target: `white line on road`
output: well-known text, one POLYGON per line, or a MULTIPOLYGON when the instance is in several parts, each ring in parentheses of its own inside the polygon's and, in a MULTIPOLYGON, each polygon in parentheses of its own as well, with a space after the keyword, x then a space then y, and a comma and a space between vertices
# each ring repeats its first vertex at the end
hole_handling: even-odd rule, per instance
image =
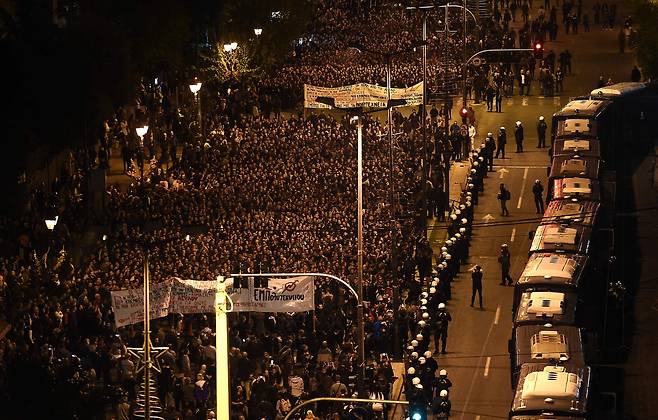
POLYGON ((476 380, 477 370, 481 364, 482 359, 483 359, 487 344, 490 338, 494 326, 495 325, 491 324, 487 334, 484 341, 480 355, 478 359, 476 367, 473 373, 471 381, 466 397, 464 401, 463 410, 460 417, 460 420, 463 420, 465 414, 467 410, 468 405, 474 386, 476 380))
POLYGON ((523 196, 525 189, 525 182, 527 178, 528 172, 528 168, 525 168, 523 176, 522 184, 517 206, 517 209, 520 209, 521 207, 523 196))
POLYGON ((486 363, 484 369, 484 377, 487 377, 489 373, 489 371, 491 360, 491 356, 487 357, 486 363))
POLYGON ((494 324, 494 325, 498 325, 500 316, 501 308, 500 304, 497 308, 495 315, 494 324))
POLYGON ((481 416, 479 415, 478 414, 475 418, 475 420, 480 420, 481 416))
POLYGON ((516 232, 516 228, 513 228, 511 234, 510 242, 514 242, 516 232))

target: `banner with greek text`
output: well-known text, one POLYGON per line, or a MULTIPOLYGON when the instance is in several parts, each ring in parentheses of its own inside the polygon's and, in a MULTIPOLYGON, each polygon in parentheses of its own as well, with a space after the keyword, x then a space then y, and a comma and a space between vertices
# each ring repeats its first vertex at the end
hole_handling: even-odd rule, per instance
POLYGON ((172 285, 172 299, 169 310, 173 313, 189 314, 194 313, 214 313, 216 288, 216 282, 212 281, 204 281, 175 279, 172 285))
POLYGON ((273 312, 302 312, 314 309, 314 282, 313 277, 307 276, 298 276, 300 277, 278 278, 270 278, 266 287, 258 287, 254 284, 254 280, 259 278, 249 278, 248 288, 236 288, 237 281, 233 284, 229 284, 228 290, 234 306, 234 311, 273 312))
MULTIPOLYGON (((233 311, 274 312, 302 312, 314 309, 314 281, 311 275, 285 278, 270 278, 266 287, 260 282, 255 282, 253 278, 243 278, 241 283, 227 278, 227 291, 233 302, 233 311)), ((215 301, 216 281, 207 281, 185 280, 175 278, 153 285, 150 290, 150 319, 162 318, 170 313, 190 314, 195 313, 215 313, 215 301)), ((113 310, 117 327, 143 322, 143 288, 111 292, 113 310)))
MULTIPOLYGON (((144 320, 144 296, 143 289, 131 289, 111 292, 112 306, 115 318, 115 323, 117 327, 143 322, 144 320)), ((150 288, 150 318, 155 319, 167 316, 169 313, 169 307, 171 299, 171 289, 172 279, 161 283, 153 284, 150 288)))
MULTIPOLYGON (((308 85, 304 84, 304 108, 323 108, 327 109, 331 106, 317 102, 316 97, 331 97, 335 99, 336 107, 341 108, 352 108, 356 107, 373 108, 385 108, 387 105, 387 88, 381 86, 363 83, 333 88, 308 85)), ((418 105, 422 103, 423 89, 423 82, 420 82, 408 88, 391 88, 391 99, 405 99, 408 105, 418 105)))

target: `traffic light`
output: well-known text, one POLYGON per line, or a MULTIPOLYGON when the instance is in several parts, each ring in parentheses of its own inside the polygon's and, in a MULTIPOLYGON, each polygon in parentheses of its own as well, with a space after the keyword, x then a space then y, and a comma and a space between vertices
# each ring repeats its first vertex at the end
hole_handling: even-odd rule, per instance
POLYGON ((544 48, 541 42, 535 42, 534 46, 533 47, 533 54, 535 59, 539 60, 543 59, 543 56, 544 48))
POLYGON ((427 408, 424 402, 416 401, 409 401, 409 420, 427 420, 427 408))
POLYGON ((465 105, 460 110, 460 114, 462 121, 463 124, 467 124, 468 122, 468 110, 465 105))

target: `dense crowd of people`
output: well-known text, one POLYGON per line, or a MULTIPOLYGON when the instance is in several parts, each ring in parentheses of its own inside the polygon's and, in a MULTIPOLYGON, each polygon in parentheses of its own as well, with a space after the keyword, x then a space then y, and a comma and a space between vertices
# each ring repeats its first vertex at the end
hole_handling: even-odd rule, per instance
MULTIPOLYGON (((140 364, 127 349, 143 344, 142 326, 115 328, 109 292, 142 286, 144 247, 150 247, 152 283, 175 277, 208 281, 233 272, 328 272, 353 281, 356 273, 356 130, 347 117, 337 120, 323 115, 283 118, 279 111, 297 106, 304 82, 331 87, 362 81, 382 84, 386 68, 379 58, 346 48, 358 42, 375 42, 363 47, 386 51, 409 48, 419 36, 421 15, 379 6, 361 11, 370 19, 364 24, 349 2, 323 0, 318 3, 311 36, 296 51, 296 60, 257 81, 232 81, 215 96, 204 98, 203 123, 199 124, 194 101, 176 103, 160 86, 143 85, 135 108, 122 109, 104 123, 98 148, 77 151, 54 183, 34 190, 22 218, 1 219, 0 300, 0 400, 9 402, 18 419, 25 413, 47 413, 58 418, 103 418, 102 407, 109 413, 107 418, 127 419, 136 407, 140 377, 134 370, 140 364), (126 190, 109 186, 103 211, 90 211, 85 183, 92 168, 107 169, 113 152, 118 150, 134 183, 126 190), (105 226, 90 244, 85 233, 91 225, 105 226), (142 139, 136 135, 135 128, 148 123, 150 132, 142 139), (42 221, 57 215, 59 220, 51 232, 42 221), (43 396, 44 405, 30 406, 35 394, 43 396)), ((434 351, 445 350, 450 315, 439 304, 450 300, 450 282, 468 256, 469 228, 490 149, 475 146, 475 114, 471 107, 464 125, 450 124, 449 108, 428 110, 429 142, 423 143, 420 112, 406 117, 394 111, 393 163, 384 124, 367 116, 364 123, 365 236, 364 269, 366 312, 367 395, 374 400, 390 398, 394 377, 390 357, 404 348, 406 390, 411 398, 423 398, 438 413, 449 411, 449 380, 436 363, 430 352, 430 336, 434 337, 434 351), (468 186, 459 201, 446 206, 442 175, 452 159, 470 161, 468 186), (442 220, 446 214, 450 240, 437 256, 426 238, 425 217, 435 215, 442 220), (427 152, 431 157, 427 209, 423 200, 422 164, 427 152)), ((350 396, 357 391, 356 304, 341 286, 316 279, 316 311, 296 314, 237 313, 230 316, 231 413, 237 419, 283 418, 298 402, 318 396, 350 396)), ((206 419, 214 416, 214 321, 206 315, 174 315, 151 322, 152 344, 169 349, 159 355, 158 391, 165 419, 206 419)), ((470 48, 522 47, 544 37, 555 21, 555 6, 530 22, 518 33, 509 26, 519 1, 493 2, 493 20, 481 23, 477 36, 466 37, 470 48)), ((492 89, 512 95, 515 79, 524 93, 524 74, 535 76, 535 64, 530 56, 518 65, 503 64, 469 68, 467 83, 477 98, 490 98, 492 89)), ((561 88, 561 75, 571 71, 571 53, 564 51, 557 60, 551 51, 539 67, 542 94, 561 88)), ((393 86, 407 86, 420 81, 422 70, 418 53, 408 52, 393 65, 393 86)), ((459 75, 461 67, 429 54, 430 91, 440 90, 444 71, 459 75)), ((358 406, 317 405, 305 418, 342 418, 358 406)), ((463 36, 453 36, 443 57, 461 54, 463 36)), ((386 418, 385 406, 373 402, 370 414, 386 418)), ((444 39, 430 37, 428 50, 437 51, 444 39)), ((437 26, 442 12, 432 11, 428 22, 437 26)))

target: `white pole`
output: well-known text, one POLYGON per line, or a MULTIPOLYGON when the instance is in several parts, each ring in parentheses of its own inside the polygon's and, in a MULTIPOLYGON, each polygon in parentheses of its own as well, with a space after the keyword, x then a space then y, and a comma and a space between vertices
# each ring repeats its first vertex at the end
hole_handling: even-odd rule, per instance
POLYGON ((362 121, 360 117, 357 117, 357 185, 358 190, 357 199, 358 203, 357 208, 357 215, 358 233, 357 244, 358 252, 357 256, 358 260, 358 275, 357 286, 358 296, 357 317, 359 348, 360 378, 359 382, 361 386, 359 390, 365 396, 363 385, 365 381, 365 350, 363 300, 363 193, 362 142, 362 121))
POLYGON ((218 420, 230 420, 230 387, 229 383, 230 379, 229 373, 228 352, 228 334, 227 311, 227 299, 226 288, 223 276, 217 276, 217 283, 215 300, 216 330, 216 406, 216 415, 218 420))

